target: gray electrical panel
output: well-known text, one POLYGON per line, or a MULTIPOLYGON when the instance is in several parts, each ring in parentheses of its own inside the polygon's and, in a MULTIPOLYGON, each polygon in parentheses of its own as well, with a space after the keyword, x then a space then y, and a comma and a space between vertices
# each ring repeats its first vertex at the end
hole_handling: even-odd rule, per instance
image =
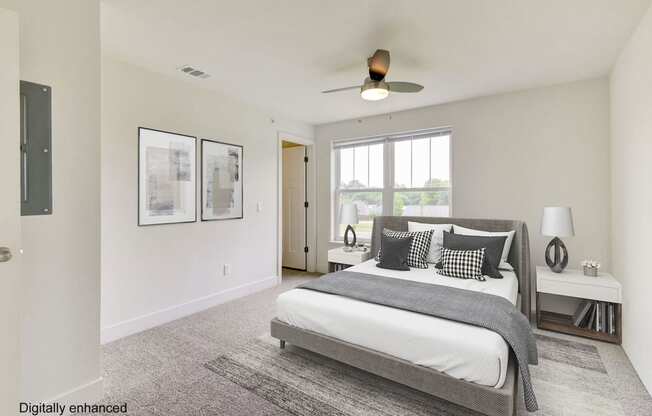
POLYGON ((51 136, 52 131, 51 116, 51 87, 21 80, 20 84, 21 128, 20 142, 21 160, 21 215, 25 216, 32 215, 52 215, 52 159, 51 136))

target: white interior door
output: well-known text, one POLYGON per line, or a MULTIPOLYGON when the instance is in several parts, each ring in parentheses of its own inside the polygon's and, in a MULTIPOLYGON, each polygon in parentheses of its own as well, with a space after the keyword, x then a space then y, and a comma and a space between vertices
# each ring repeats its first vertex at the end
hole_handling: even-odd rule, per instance
POLYGON ((305 161, 305 146, 297 146, 283 149, 283 223, 283 248, 282 263, 283 267, 306 270, 306 254, 304 250, 306 243, 306 209, 304 205, 306 198, 305 161))
POLYGON ((18 339, 19 329, 19 264, 18 253, 20 245, 20 173, 18 140, 20 132, 19 125, 20 116, 19 107, 19 72, 18 15, 13 12, 0 8, 0 227, 0 415, 13 415, 18 413, 18 379, 19 345, 18 339))

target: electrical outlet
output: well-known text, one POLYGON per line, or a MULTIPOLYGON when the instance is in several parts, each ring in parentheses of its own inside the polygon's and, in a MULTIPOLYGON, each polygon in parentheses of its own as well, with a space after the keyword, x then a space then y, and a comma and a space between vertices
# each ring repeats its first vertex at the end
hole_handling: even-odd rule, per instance
POLYGON ((229 276, 231 273, 231 265, 227 263, 226 262, 223 266, 223 276, 229 276))

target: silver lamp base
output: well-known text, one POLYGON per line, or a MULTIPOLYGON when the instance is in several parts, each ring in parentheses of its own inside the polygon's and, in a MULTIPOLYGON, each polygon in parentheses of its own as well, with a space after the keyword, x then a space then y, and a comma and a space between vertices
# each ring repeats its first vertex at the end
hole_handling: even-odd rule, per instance
POLYGON ((344 243, 345 247, 348 247, 352 249, 356 246, 357 242, 357 237, 355 231, 351 225, 349 223, 346 228, 344 236, 344 243), (349 241, 349 233, 352 233, 352 241, 349 241))
POLYGON ((568 253, 566 248, 561 239, 555 236, 550 242, 546 248, 545 255, 545 259, 548 266, 553 272, 557 273, 561 273, 566 267, 568 263, 568 253), (550 257, 550 253, 552 249, 554 256, 552 260, 550 257))

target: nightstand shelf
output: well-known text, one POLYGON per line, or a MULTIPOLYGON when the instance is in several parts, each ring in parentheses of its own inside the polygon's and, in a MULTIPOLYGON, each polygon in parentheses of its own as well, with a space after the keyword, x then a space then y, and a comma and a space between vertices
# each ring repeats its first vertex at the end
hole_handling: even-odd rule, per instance
POLYGON ((575 270, 567 270, 562 273, 554 273, 543 267, 537 267, 537 328, 603 341, 620 345, 622 341, 622 311, 621 288, 620 283, 609 274, 602 273, 597 277, 588 277, 583 275, 581 271, 575 270), (615 333, 611 334, 601 331, 575 326, 571 315, 542 310, 540 294, 551 294, 607 303, 614 305, 614 319, 615 333))
POLYGON ((538 328, 577 336, 617 344, 621 344, 622 340, 621 327, 621 305, 617 304, 615 311, 616 327, 616 334, 614 335, 585 328, 576 327, 572 321, 572 316, 548 311, 539 311, 537 314, 538 323, 537 324, 538 328))
POLYGON ((333 272, 343 270, 354 265, 362 263, 370 258, 370 254, 369 250, 366 251, 356 250, 348 252, 341 247, 329 250, 328 255, 329 272, 333 272))

